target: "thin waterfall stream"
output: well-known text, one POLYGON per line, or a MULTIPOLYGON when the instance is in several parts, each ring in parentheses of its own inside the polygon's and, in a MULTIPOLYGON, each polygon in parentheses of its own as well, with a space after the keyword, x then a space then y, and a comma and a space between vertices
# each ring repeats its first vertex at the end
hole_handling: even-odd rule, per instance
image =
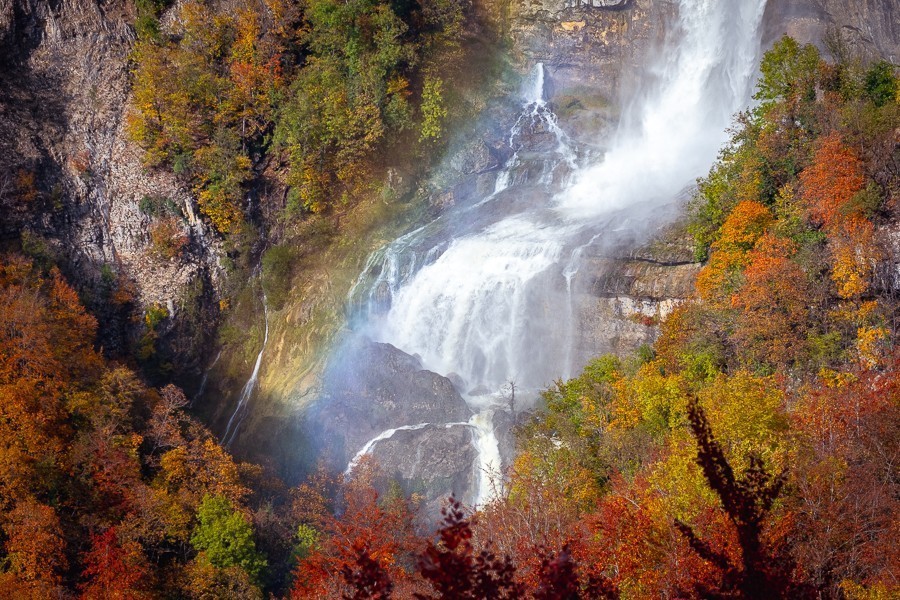
POLYGON ((263 304, 265 325, 263 342, 255 362, 254 367, 249 378, 243 387, 236 406, 228 422, 224 433, 219 441, 227 447, 231 445, 235 438, 241 425, 248 414, 247 405, 255 390, 258 382, 259 374, 263 356, 268 341, 269 333, 269 318, 267 297, 263 293, 262 300, 263 304))

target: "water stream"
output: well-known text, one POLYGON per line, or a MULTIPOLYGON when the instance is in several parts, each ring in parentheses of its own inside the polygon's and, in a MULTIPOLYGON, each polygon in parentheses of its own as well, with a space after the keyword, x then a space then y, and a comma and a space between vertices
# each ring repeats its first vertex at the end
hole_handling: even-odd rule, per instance
POLYGON ((239 429, 247 415, 247 405, 252 396, 258 382, 259 373, 264 352, 268 341, 269 331, 269 318, 267 300, 265 295, 263 295, 263 303, 265 323, 264 339, 261 347, 256 359, 251 375, 243 387, 234 411, 228 422, 226 429, 220 441, 226 447, 230 446, 236 436, 239 429))

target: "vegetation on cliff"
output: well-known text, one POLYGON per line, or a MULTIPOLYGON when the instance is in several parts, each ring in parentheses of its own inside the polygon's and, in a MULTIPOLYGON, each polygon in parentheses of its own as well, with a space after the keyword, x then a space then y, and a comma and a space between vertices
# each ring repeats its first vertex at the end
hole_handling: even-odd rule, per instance
POLYGON ((755 110, 740 116, 731 143, 700 187, 691 209, 691 228, 706 263, 697 280, 695 298, 679 307, 662 325, 662 334, 652 351, 633 358, 600 357, 572 381, 560 381, 544 394, 547 409, 519 429, 519 452, 502 498, 484 508, 461 534, 473 548, 469 558, 442 562, 441 553, 459 552, 460 540, 447 539, 460 523, 447 522, 438 549, 425 551, 377 533, 383 509, 373 501, 365 517, 353 512, 316 530, 324 536, 301 562, 293 592, 298 597, 402 597, 437 590, 437 597, 886 598, 896 596, 898 485, 896 470, 900 416, 900 364, 893 344, 896 334, 895 232, 900 188, 897 133, 900 122, 899 81, 891 65, 828 64, 815 49, 784 38, 765 56, 755 110), (452 572, 457 586, 451 589, 433 570, 452 572), (487 581, 491 592, 470 591, 487 581), (459 567, 476 563, 487 572, 459 567))
POLYGON ((460 40, 465 17, 462 4, 454 0, 430 0, 412 3, 359 0, 255 1, 233 10, 226 3, 191 0, 173 9, 171 26, 163 27, 156 21, 161 5, 142 9, 138 25, 140 38, 134 50, 134 109, 129 118, 130 135, 145 148, 148 166, 168 166, 192 185, 202 212, 221 234, 240 232, 245 220, 247 186, 275 156, 285 159, 288 168, 280 175, 289 187, 288 212, 322 212, 337 200, 347 201, 359 196, 371 182, 377 152, 402 142, 415 152, 423 152, 442 135, 442 122, 447 116, 442 80, 460 69, 460 40))

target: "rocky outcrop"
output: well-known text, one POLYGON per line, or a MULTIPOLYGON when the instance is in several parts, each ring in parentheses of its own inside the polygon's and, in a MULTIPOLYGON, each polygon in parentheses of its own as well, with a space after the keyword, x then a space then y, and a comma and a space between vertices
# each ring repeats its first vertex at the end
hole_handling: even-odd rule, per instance
POLYGON ((764 45, 769 46, 785 33, 804 43, 814 43, 829 56, 835 49, 835 42, 839 39, 845 51, 864 60, 884 59, 900 64, 900 7, 895 0, 769 0, 764 19, 764 45))
POLYGON ((683 223, 677 222, 658 231, 652 240, 625 254, 615 251, 616 246, 598 247, 585 258, 585 264, 576 283, 580 292, 575 297, 580 327, 576 333, 575 352, 582 364, 601 353, 609 352, 624 356, 630 355, 644 344, 652 343, 659 334, 659 325, 678 304, 693 296, 694 281, 702 265, 694 260, 692 240, 685 234, 683 223))
POLYGON ((589 140, 613 125, 623 101, 634 84, 644 56, 663 41, 668 24, 677 9, 677 3, 663 0, 542 0, 497 2, 482 0, 483 9, 512 43, 513 53, 520 63, 528 66, 541 61, 550 67, 546 91, 559 116, 572 124, 570 130, 578 139, 589 140))
POLYGON ((378 443, 372 450, 372 457, 382 470, 383 477, 400 483, 406 494, 419 496, 425 519, 434 519, 439 516, 448 496, 452 493, 465 504, 473 506, 476 475, 472 465, 477 464, 477 452, 473 446, 470 426, 457 424, 448 426, 431 426, 415 430, 399 431, 390 438, 378 443))
MULTIPOLYGON (((153 304, 166 308, 170 316, 161 327, 178 330, 182 314, 196 314, 214 305, 214 291, 224 273, 218 264, 219 244, 196 213, 193 198, 170 173, 145 169, 142 151, 129 141, 125 132, 130 89, 129 54, 134 43, 132 4, 123 0, 64 0, 5 0, 0 3, 0 45, 3 57, 0 73, 0 203, 12 218, 3 220, 8 228, 0 234, 8 239, 24 234, 52 255, 89 301, 111 276, 126 284, 138 311, 153 304), (167 221, 166 235, 183 247, 171 258, 165 258, 153 249, 151 230, 162 217, 167 221), (22 177, 34 179, 26 201, 17 180, 22 177), (163 216, 149 208, 154 203, 167 211, 163 216)), ((178 358, 181 365, 196 363, 202 353, 192 340, 178 358)), ((101 333, 112 336, 107 319, 101 319, 101 333)), ((108 350, 116 340, 102 339, 108 350)))
POLYGON ((471 415, 470 409, 448 378, 423 369, 419 360, 388 344, 375 343, 364 340, 354 340, 343 351, 333 353, 333 360, 325 376, 324 388, 319 398, 303 418, 307 428, 331 463, 338 467, 346 467, 351 458, 371 440, 390 429, 427 424, 459 423, 467 421, 471 415))

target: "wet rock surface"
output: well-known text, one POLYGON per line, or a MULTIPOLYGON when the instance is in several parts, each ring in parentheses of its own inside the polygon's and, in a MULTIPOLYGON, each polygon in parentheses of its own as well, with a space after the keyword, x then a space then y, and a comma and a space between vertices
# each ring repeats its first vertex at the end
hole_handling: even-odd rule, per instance
POLYGON ((472 413, 449 379, 424 369, 418 359, 390 345, 361 340, 353 343, 346 351, 335 354, 336 362, 331 365, 325 377, 324 392, 304 418, 311 435, 316 439, 323 453, 334 466, 343 470, 352 457, 370 440, 389 429, 430 423, 441 424, 467 421, 472 413))
POLYGON ((472 505, 475 500, 476 473, 472 466, 477 463, 477 453, 472 443, 471 427, 459 424, 450 426, 431 426, 416 430, 399 431, 390 438, 375 444, 371 456, 381 468, 384 477, 399 482, 408 495, 415 494, 420 498, 425 517, 434 520, 440 515, 440 510, 451 493, 465 504, 472 505))

